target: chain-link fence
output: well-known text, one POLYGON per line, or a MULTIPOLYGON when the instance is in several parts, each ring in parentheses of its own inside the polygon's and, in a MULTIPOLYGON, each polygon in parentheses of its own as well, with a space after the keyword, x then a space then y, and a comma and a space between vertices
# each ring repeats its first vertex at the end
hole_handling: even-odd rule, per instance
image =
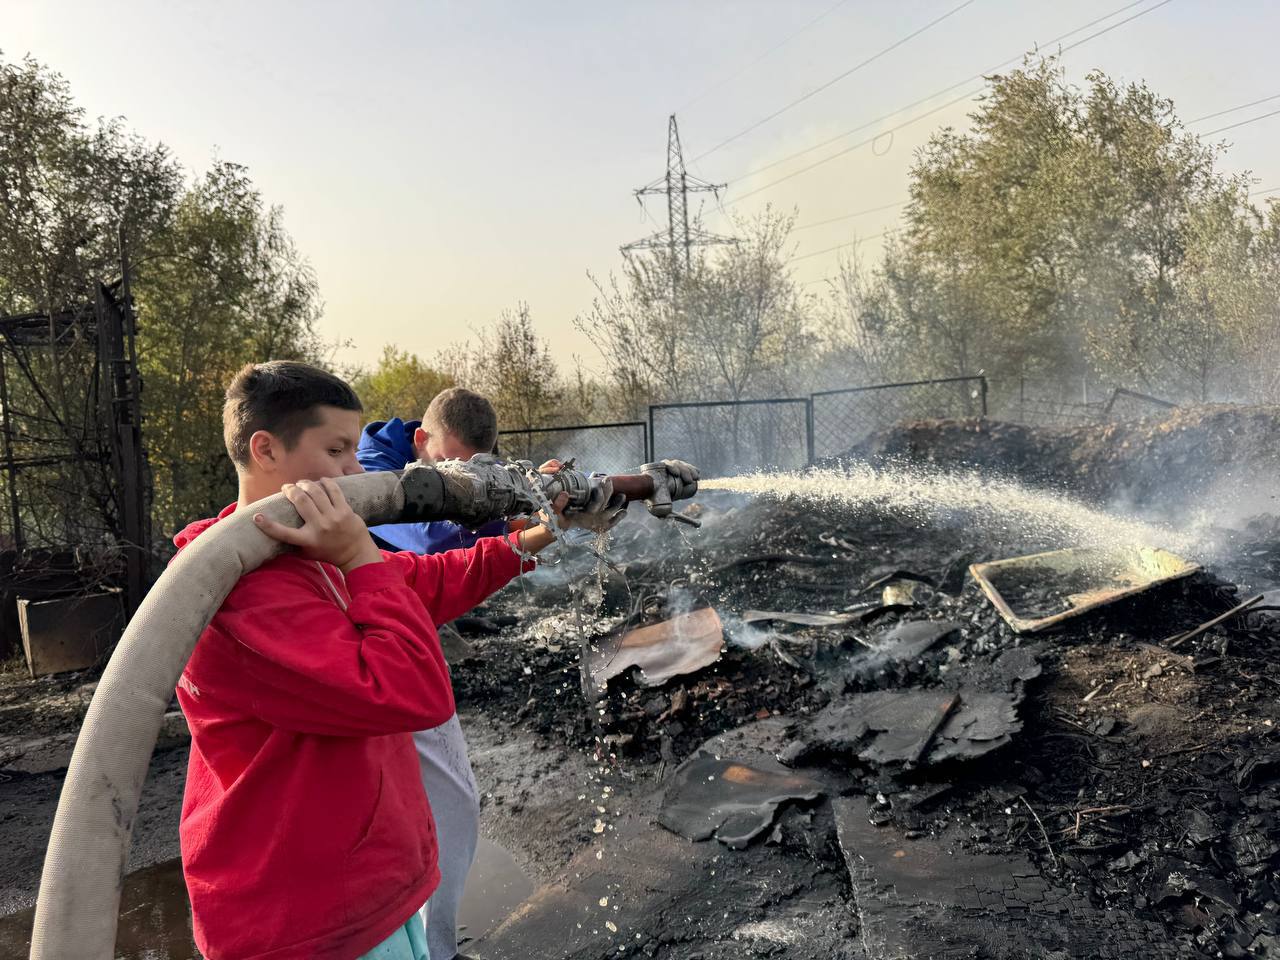
POLYGON ((798 469, 813 461, 813 430, 812 407, 808 398, 776 398, 758 400, 693 402, 650 405, 649 409, 651 448, 655 457, 676 457, 696 463, 705 476, 721 476, 761 469, 798 469))
POLYGON ((877 385, 819 392, 812 395, 816 457, 823 458, 843 454, 873 433, 905 420, 986 416, 987 409, 987 386, 984 376, 973 376, 877 385))
POLYGON ((1082 386, 1076 393, 1057 383, 1051 387, 1023 378, 992 381, 981 375, 874 385, 818 392, 810 396, 732 401, 699 401, 650 405, 647 421, 501 431, 500 448, 504 457, 534 461, 574 458, 581 469, 613 473, 629 471, 646 460, 675 456, 698 464, 705 476, 721 476, 761 469, 795 470, 823 458, 843 455, 874 433, 904 421, 988 417, 1036 425, 1075 425, 1110 420, 1136 419, 1176 407, 1173 403, 1122 388, 1106 393, 1099 387, 1082 386))
POLYGON ((647 461, 648 439, 648 424, 641 420, 601 424, 499 431, 499 452, 506 459, 530 460, 536 466, 550 459, 574 460, 577 468, 588 472, 629 473, 647 461))

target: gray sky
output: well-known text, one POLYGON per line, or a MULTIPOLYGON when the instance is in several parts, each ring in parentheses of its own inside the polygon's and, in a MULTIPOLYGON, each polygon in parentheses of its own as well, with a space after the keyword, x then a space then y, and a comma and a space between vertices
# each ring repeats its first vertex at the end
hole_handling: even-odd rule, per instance
MULTIPOLYGON (((631 2, 436 0, 348 3, 259 0, 0 0, 0 48, 9 59, 28 53, 65 76, 89 115, 122 115, 140 135, 167 143, 191 170, 202 170, 214 156, 246 165, 268 202, 284 206, 287 226, 317 271, 326 305, 323 334, 354 343, 343 359, 370 363, 389 341, 428 357, 525 299, 560 361, 597 359, 572 322, 593 298, 587 270, 604 276, 619 263, 617 246, 656 230, 666 210, 650 201, 647 220, 630 192, 664 173, 667 114, 677 110, 687 159, 698 156, 959 6, 962 0, 720 0, 631 2)), ((814 96, 689 166, 701 178, 730 185, 721 202, 734 213, 755 213, 767 203, 798 211, 801 226, 902 200, 913 153, 942 124, 964 125, 971 103, 956 104, 735 204, 747 192, 944 104, 971 88, 964 85, 907 111, 902 108, 1125 6, 1128 0, 973 0, 967 6, 814 96), (796 160, 754 174, 760 167, 886 115, 883 121, 796 160)), ((1065 65, 1074 79, 1097 67, 1124 81, 1144 79, 1188 120, 1280 93, 1273 69, 1280 6, 1260 0, 1174 0, 1066 53, 1065 65)), ((898 223, 893 209, 796 232, 795 273, 805 283, 830 275, 841 252, 817 252, 867 236, 859 252, 874 258, 878 234, 898 223)), ((1224 169, 1253 172, 1259 188, 1280 187, 1279 115, 1214 136, 1231 142, 1224 169)), ((1280 109, 1278 100, 1191 126, 1201 132, 1280 109)), ((1062 42, 1070 44, 1157 4, 1147 0, 1062 42)), ((711 199, 704 211, 710 229, 728 228, 711 199)))

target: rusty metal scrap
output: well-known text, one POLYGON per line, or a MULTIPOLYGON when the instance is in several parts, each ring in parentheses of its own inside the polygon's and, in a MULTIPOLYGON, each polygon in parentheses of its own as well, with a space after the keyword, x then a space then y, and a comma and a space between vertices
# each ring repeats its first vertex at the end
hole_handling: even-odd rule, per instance
POLYGON ((1069 619, 1188 576, 1200 570, 1200 566, 1161 549, 1132 545, 1114 548, 1073 548, 971 565, 970 572, 987 597, 1016 632, 1038 632, 1069 619))
POLYGON ((604 695, 609 680, 638 667, 637 681, 646 686, 659 686, 678 676, 696 672, 718 661, 723 648, 724 633, 722 623, 714 608, 704 608, 673 617, 662 622, 630 630, 587 645, 582 658, 583 689, 592 702, 604 695))

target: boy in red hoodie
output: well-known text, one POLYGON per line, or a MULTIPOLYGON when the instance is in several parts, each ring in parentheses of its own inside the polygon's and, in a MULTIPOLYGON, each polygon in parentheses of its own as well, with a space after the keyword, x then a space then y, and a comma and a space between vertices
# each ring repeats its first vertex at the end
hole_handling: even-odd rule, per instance
POLYGON ((200 639, 179 683, 178 696, 193 735, 179 835, 197 945, 208 960, 351 960, 362 956, 422 960, 427 953, 418 911, 438 884, 435 830, 421 782, 411 733, 441 724, 455 713, 450 683, 435 626, 465 613, 520 573, 523 566, 512 545, 534 554, 552 541, 546 527, 480 541, 469 549, 425 556, 380 551, 332 478, 362 472, 354 454, 361 435, 361 403, 345 381, 305 364, 280 361, 244 367, 227 390, 223 436, 239 477, 239 499, 214 518, 194 523, 174 539, 180 549, 224 516, 282 491, 304 520, 296 530, 255 516, 263 532, 297 548, 241 578, 200 639))

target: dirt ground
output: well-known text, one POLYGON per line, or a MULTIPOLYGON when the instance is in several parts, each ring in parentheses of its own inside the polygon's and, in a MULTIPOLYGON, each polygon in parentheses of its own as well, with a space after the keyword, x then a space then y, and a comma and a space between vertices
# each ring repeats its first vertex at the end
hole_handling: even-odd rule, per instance
MULTIPOLYGON (((453 663, 454 684, 482 796, 483 834, 509 850, 535 885, 531 898, 470 948, 481 957, 547 956, 585 959, 634 954, 679 960, 739 957, 1109 957, 1142 950, 1156 957, 1280 956, 1280 896, 1272 877, 1280 855, 1280 747, 1279 743, 1280 626, 1267 609, 1233 619, 1172 651, 1167 640, 1280 580, 1280 525, 1263 517, 1204 547, 1205 572, 1033 638, 1015 636, 966 575, 969 563, 1070 545, 1023 539, 1018 530, 959 518, 927 530, 885 512, 719 495, 700 496, 701 531, 629 517, 608 552, 620 570, 600 575, 595 561, 580 554, 510 587, 461 627, 470 650, 453 663), (979 757, 932 760, 931 745, 914 764, 880 763, 823 730, 823 717, 869 693, 968 691, 996 674, 1008 651, 1021 651, 1040 673, 1019 681, 1006 742, 979 757), (701 750, 757 770, 810 778, 822 794, 810 802, 783 802, 758 839, 737 850, 715 839, 693 842, 658 825, 682 765, 701 750), (706 606, 715 607, 726 627, 725 647, 715 664, 656 688, 618 676, 598 704, 583 698, 583 644, 706 606), (885 637, 900 622, 954 623, 936 644, 902 659, 885 653, 885 637), (862 615, 882 593, 866 587, 897 569, 928 579, 913 603, 862 615), (836 627, 743 620, 748 610, 858 615, 836 627)), ((25 773, 0 766, 0 913, 31 905, 62 771, 25 773)), ((0 748, 67 731, 79 718, 89 677, 70 677, 34 686, 11 671, 0 686, 0 748)), ((186 750, 178 747, 156 754, 134 841, 134 867, 172 859, 186 750)), ((0 948, 21 956, 21 936, 0 920, 0 948)))

